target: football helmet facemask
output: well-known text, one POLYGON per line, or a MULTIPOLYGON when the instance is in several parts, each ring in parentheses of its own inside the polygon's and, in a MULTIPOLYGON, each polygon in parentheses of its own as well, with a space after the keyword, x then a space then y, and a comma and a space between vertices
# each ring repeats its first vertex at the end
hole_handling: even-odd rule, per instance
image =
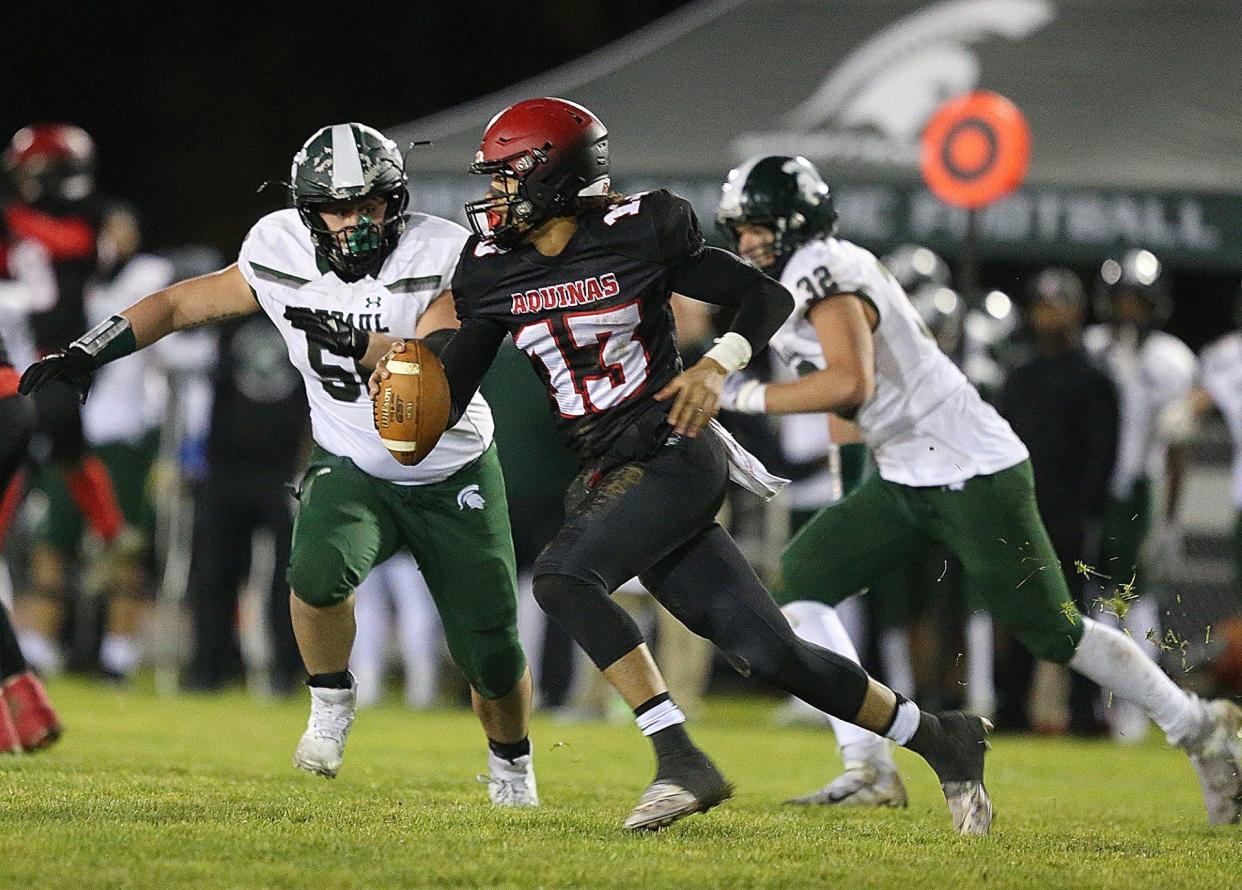
POLYGON ((343 280, 354 281, 375 273, 395 247, 405 228, 409 196, 403 158, 395 143, 373 128, 359 123, 345 123, 322 128, 309 138, 293 158, 290 177, 291 200, 311 234, 317 251, 343 280), (354 200, 365 197, 377 197, 387 201, 382 221, 363 216, 357 224, 333 231, 328 228, 318 210, 325 205, 354 200))
POLYGON ((498 113, 487 126, 470 173, 504 178, 505 190, 490 189, 487 197, 464 205, 472 229, 481 240, 507 249, 517 245, 528 232, 551 218, 572 213, 577 198, 608 194, 610 186, 610 165, 607 129, 589 109, 563 99, 546 97, 522 101, 498 113))

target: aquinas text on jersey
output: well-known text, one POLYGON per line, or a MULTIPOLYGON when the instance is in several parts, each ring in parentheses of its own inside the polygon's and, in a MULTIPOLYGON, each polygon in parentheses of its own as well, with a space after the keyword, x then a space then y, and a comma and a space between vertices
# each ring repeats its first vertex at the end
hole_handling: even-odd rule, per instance
POLYGON ((515 315, 580 306, 607 299, 616 295, 620 290, 614 273, 608 272, 598 276, 594 276, 574 281, 511 294, 511 313, 515 315))

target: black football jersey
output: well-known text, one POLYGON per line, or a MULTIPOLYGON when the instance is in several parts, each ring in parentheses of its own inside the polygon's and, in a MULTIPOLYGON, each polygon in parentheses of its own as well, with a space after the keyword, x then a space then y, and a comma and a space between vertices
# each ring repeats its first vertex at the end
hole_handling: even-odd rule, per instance
POLYGON ((623 202, 581 217, 576 231, 560 255, 545 257, 528 244, 507 251, 471 237, 465 246, 452 283, 458 317, 484 320, 509 332, 547 386, 555 416, 579 457, 587 460, 604 454, 618 434, 648 412, 669 410, 652 397, 682 370, 675 335, 668 282, 670 270, 705 249, 695 212, 687 201, 665 189, 629 196, 623 202))

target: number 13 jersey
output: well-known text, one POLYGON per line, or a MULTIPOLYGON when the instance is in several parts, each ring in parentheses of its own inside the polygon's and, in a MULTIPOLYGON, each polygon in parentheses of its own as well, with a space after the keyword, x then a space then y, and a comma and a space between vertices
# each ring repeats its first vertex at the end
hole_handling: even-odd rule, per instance
POLYGON ((648 413, 668 409, 652 397, 681 371, 670 305, 669 271, 679 263, 702 252, 704 244, 694 212, 685 200, 663 189, 637 195, 579 218, 577 229, 561 253, 548 258, 526 244, 508 251, 472 238, 466 244, 453 284, 458 314, 505 330, 526 354, 548 390, 554 413, 580 458, 586 462, 605 453, 618 435, 648 413))
POLYGON ((309 401, 314 441, 329 453, 349 458, 368 475, 400 484, 427 484, 442 481, 480 456, 491 444, 495 425, 483 396, 476 395, 457 424, 444 434, 431 454, 416 466, 403 466, 385 449, 373 426, 372 405, 366 387, 369 369, 308 342, 306 335, 283 317, 286 306, 304 307, 343 317, 357 328, 406 338, 414 337, 417 322, 433 300, 450 285, 467 232, 455 223, 419 213, 410 214, 407 229, 376 275, 347 284, 317 258, 311 237, 295 209, 274 212, 257 221, 241 247, 238 265, 262 308, 284 337, 292 364, 301 372, 309 401))

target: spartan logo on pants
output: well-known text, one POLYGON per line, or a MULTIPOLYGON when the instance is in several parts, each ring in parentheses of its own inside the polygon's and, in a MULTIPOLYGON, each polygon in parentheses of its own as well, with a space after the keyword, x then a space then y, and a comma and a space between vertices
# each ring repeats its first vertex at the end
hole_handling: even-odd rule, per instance
POLYGON ((481 510, 485 508, 486 502, 485 498, 481 495, 479 485, 477 484, 471 484, 462 489, 458 494, 456 499, 460 510, 464 510, 468 508, 472 510, 481 510))

